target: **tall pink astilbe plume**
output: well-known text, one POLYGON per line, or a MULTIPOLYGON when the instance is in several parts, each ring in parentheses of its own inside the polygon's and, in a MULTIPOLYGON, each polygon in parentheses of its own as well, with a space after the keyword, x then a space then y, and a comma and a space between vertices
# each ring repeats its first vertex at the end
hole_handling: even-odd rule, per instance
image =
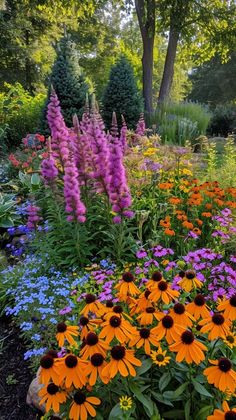
POLYGON ((78 118, 75 114, 73 120, 74 132, 76 136, 75 144, 77 149, 78 157, 78 164, 77 164, 79 176, 80 185, 87 185, 88 180, 92 178, 92 153, 91 146, 90 137, 87 133, 87 131, 91 125, 91 121, 89 116, 89 123, 86 130, 82 131, 81 130, 82 121, 80 124, 78 118))
POLYGON ((60 159, 64 170, 64 175, 63 177, 64 185, 65 210, 68 215, 67 220, 69 221, 76 220, 80 222, 85 222, 85 217, 86 209, 80 197, 80 191, 79 176, 76 161, 78 158, 75 147, 75 132, 69 131, 65 124, 61 111, 59 101, 54 90, 52 92, 47 114, 49 127, 50 127, 52 140, 52 152, 56 154, 60 159))
POLYGON ((124 153, 127 147, 127 127, 125 119, 122 114, 122 125, 120 133, 120 140, 122 147, 122 149, 123 153, 124 153))
POLYGON ((123 162, 123 154, 120 141, 118 137, 118 131, 117 124, 116 115, 113 111, 111 134, 110 151, 109 168, 110 176, 109 195, 110 201, 112 205, 112 211, 118 214, 113 218, 113 223, 120 223, 123 216, 130 218, 133 216, 133 212, 128 208, 131 206, 132 202, 131 196, 127 182, 125 168, 123 162))
POLYGON ((140 136, 143 136, 145 133, 145 128, 146 130, 145 124, 144 115, 142 112, 140 115, 139 121, 138 121, 135 133, 140 136))

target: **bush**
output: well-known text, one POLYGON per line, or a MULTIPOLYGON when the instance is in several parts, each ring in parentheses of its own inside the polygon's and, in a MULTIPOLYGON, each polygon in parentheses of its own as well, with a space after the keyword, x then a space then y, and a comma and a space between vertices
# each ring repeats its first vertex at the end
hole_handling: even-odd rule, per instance
POLYGON ((128 60, 122 55, 118 61, 111 69, 109 80, 103 96, 103 114, 105 123, 107 128, 110 128, 112 116, 112 112, 115 111, 118 119, 118 125, 121 126, 121 115, 123 115, 129 128, 135 128, 143 106, 141 97, 139 93, 132 68, 128 60))
POLYGON ((225 105, 218 105, 215 109, 212 117, 209 123, 208 132, 211 135, 220 135, 226 137, 230 133, 232 133, 236 131, 236 105, 234 104, 229 104, 225 105))
POLYGON ((37 131, 45 97, 42 93, 32 97, 18 82, 14 85, 5 83, 5 92, 0 93, 0 128, 1 150, 4 151, 6 147, 11 149, 19 145, 23 137, 28 133, 38 132, 37 131))
POLYGON ((63 116, 65 121, 68 126, 72 126, 72 120, 74 113, 81 117, 85 103, 88 90, 88 85, 82 73, 78 60, 78 52, 75 43, 71 41, 67 38, 63 38, 58 46, 57 57, 53 67, 50 79, 50 84, 48 94, 48 98, 46 102, 41 129, 45 129, 47 127, 46 116, 47 105, 48 105, 51 92, 51 87, 52 85, 59 98, 63 116))
POLYGON ((165 143, 173 143, 184 144, 186 140, 194 140, 198 135, 205 134, 211 116, 210 112, 204 107, 199 104, 196 104, 188 102, 182 103, 166 103, 159 106, 159 107, 149 121, 148 120, 149 125, 157 124, 157 129, 165 143))

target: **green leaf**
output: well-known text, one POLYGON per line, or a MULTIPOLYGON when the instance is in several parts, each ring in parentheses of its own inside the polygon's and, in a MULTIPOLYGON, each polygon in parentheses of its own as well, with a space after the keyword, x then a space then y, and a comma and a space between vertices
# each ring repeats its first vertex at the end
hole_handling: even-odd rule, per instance
POLYGON ((186 382, 182 384, 174 391, 173 397, 174 395, 174 398, 178 397, 183 394, 183 393, 188 386, 188 382, 186 382))
POLYGON ((173 409, 175 410, 171 410, 163 413, 163 418, 167 419, 171 419, 171 420, 175 419, 179 419, 183 420, 184 416, 184 410, 179 410, 173 409))
POLYGON ((109 416, 108 420, 113 420, 122 419, 122 411, 120 407, 120 405, 118 402, 112 409, 109 415, 109 416))
POLYGON ((167 373, 164 373, 161 377, 159 381, 159 388, 161 392, 165 389, 171 380, 171 376, 169 372, 165 372, 167 373))
POLYGON ((207 416, 211 414, 213 410, 213 406, 212 405, 209 405, 202 407, 198 412, 194 418, 194 420, 204 420, 208 417, 207 416))
POLYGON ((34 185, 39 185, 40 183, 40 177, 38 173, 34 173, 33 175, 32 173, 31 180, 31 184, 34 185))
POLYGON ((192 380, 192 383, 195 389, 198 393, 207 397, 213 398, 213 396, 209 393, 205 387, 198 382, 194 380, 192 380))
POLYGON ((187 401, 184 406, 185 420, 191 420, 190 417, 191 403, 191 399, 187 400, 187 401))
POLYGON ((5 219, 0 220, 0 227, 4 228, 8 228, 14 226, 14 224, 13 220, 9 217, 7 218, 3 218, 5 219))
POLYGON ((148 371, 151 368, 152 364, 152 360, 150 358, 146 358, 148 359, 142 360, 142 366, 138 367, 137 370, 137 375, 141 375, 148 371))
POLYGON ((129 387, 130 389, 138 400, 139 400, 148 411, 149 416, 152 416, 153 414, 153 405, 152 400, 148 397, 144 396, 141 391, 139 386, 134 383, 130 382, 132 383, 129 383, 129 387))

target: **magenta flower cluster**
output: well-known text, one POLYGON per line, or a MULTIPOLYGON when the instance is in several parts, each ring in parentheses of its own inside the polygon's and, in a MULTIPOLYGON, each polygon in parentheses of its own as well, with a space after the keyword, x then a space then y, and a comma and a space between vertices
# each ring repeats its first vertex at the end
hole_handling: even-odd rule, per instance
POLYGON ((39 214, 40 209, 39 207, 32 204, 28 205, 26 210, 27 212, 27 227, 31 230, 37 229, 36 228, 38 224, 42 219, 42 218, 39 214))
POLYGON ((128 218, 133 217, 133 213, 130 209, 132 201, 130 192, 127 183, 126 173, 123 161, 124 152, 127 146, 127 128, 124 118, 120 136, 118 134, 117 125, 115 116, 113 116, 113 125, 110 133, 106 133, 103 121, 95 104, 93 104, 91 113, 87 105, 80 123, 76 115, 73 120, 74 129, 68 129, 64 121, 61 111, 59 101, 55 92, 53 90, 51 96, 47 114, 48 122, 51 132, 51 148, 50 157, 42 162, 42 176, 46 184, 50 185, 60 174, 57 168, 62 167, 61 172, 63 179, 64 187, 65 210, 68 215, 66 220, 71 221, 76 220, 83 223, 86 219, 86 209, 81 197, 81 192, 84 188, 88 191, 98 194, 105 193, 110 201, 111 207, 114 214, 113 223, 120 223, 123 217, 128 218))
POLYGON ((145 133, 145 128, 146 130, 145 124, 144 115, 142 112, 140 115, 139 121, 138 121, 135 133, 140 136, 143 136, 145 133))

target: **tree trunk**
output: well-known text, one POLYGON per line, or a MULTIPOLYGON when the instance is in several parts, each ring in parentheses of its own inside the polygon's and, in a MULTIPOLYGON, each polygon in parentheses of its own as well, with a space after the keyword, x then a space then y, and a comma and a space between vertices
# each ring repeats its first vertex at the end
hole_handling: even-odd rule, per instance
POLYGON ((33 91, 32 81, 31 72, 31 63, 30 59, 28 55, 29 54, 28 49, 28 48, 30 44, 30 34, 28 30, 26 30, 25 33, 25 43, 27 47, 26 55, 25 60, 25 82, 26 88, 32 95, 33 91))
POLYGON ((142 78, 143 80, 143 91, 144 105, 146 113, 150 115, 153 111, 153 55, 155 32, 155 0, 135 0, 135 6, 142 38, 143 44, 142 68, 143 74, 142 78))
POLYGON ((164 68, 158 99, 158 103, 163 102, 169 99, 170 95, 171 88, 173 80, 174 72, 174 65, 176 56, 177 48, 179 37, 179 32, 171 25, 170 27, 168 44, 167 51, 164 68))

